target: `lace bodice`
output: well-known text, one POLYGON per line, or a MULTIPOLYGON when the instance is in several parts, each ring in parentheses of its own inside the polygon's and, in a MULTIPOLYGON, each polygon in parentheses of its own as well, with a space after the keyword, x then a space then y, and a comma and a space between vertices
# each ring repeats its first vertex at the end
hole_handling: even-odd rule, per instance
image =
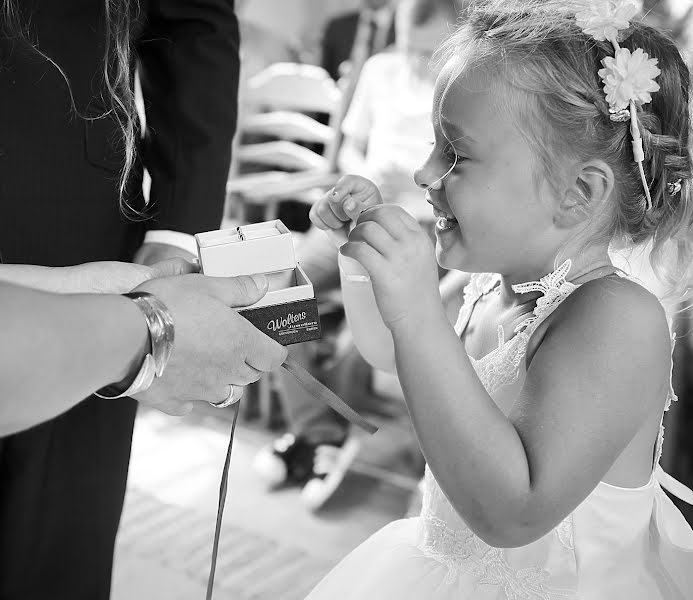
MULTIPOLYGON (((426 555, 448 565, 448 577, 452 578, 462 575, 474 577, 479 583, 497 586, 505 593, 501 597, 511 599, 537 599, 550 600, 574 596, 574 590, 566 589, 565 582, 572 579, 577 569, 573 533, 574 513, 569 515, 551 532, 528 547, 517 549, 502 549, 491 547, 474 534, 450 504, 427 467, 423 484, 420 549, 426 555), (552 557, 552 568, 548 570, 545 562, 548 556, 552 557)), ((512 337, 506 341, 502 327, 498 329, 498 347, 479 360, 470 359, 475 370, 488 393, 492 395, 504 386, 512 384, 518 380, 530 337, 539 325, 578 287, 565 279, 572 264, 567 260, 557 270, 537 281, 512 287, 516 293, 541 292, 532 314, 517 326, 512 337)), ((460 336, 468 324, 475 305, 481 297, 491 292, 500 283, 500 276, 491 274, 478 274, 473 276, 464 293, 464 301, 455 329, 460 336)), ((657 446, 657 461, 660 454, 663 428, 657 446)))
MULTIPOLYGON (((560 304, 577 286, 565 280, 572 263, 568 260, 556 270, 538 281, 512 286, 516 293, 540 292, 542 295, 538 299, 533 313, 519 324, 514 331, 514 335, 506 342, 503 327, 498 325, 498 345, 492 352, 478 360, 470 357, 473 366, 488 393, 493 395, 500 387, 514 383, 519 376, 521 362, 525 356, 529 340, 536 327, 557 308, 560 304)), ((464 301, 454 330, 460 335, 468 323, 474 308, 479 299, 493 290, 500 283, 500 276, 496 274, 474 274, 464 292, 464 301)))

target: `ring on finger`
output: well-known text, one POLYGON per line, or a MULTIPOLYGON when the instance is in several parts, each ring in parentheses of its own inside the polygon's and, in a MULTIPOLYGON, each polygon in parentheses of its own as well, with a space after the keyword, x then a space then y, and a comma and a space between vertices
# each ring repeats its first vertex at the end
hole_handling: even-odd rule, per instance
POLYGON ((225 408, 235 403, 240 399, 240 395, 238 398, 234 398, 235 386, 229 383, 229 389, 230 387, 229 393, 225 399, 219 402, 213 402, 209 401, 208 403, 212 406, 216 408, 225 408))

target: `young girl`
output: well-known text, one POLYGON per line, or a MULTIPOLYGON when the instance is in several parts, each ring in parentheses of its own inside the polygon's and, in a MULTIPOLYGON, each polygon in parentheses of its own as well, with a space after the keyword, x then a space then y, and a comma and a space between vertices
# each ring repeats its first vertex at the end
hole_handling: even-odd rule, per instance
POLYGON ((437 82, 433 116, 435 142, 429 159, 414 175, 438 217, 435 254, 441 266, 473 273, 454 330, 445 317, 438 289, 433 249, 416 221, 396 206, 380 204, 378 190, 366 180, 347 176, 313 210, 313 221, 322 229, 339 229, 366 205, 341 252, 368 270, 380 315, 392 334, 397 371, 427 465, 421 516, 387 525, 347 557, 312 592, 309 599, 613 599, 646 600, 690 598, 693 593, 693 532, 660 487, 692 500, 693 494, 661 471, 662 417, 674 397, 670 382, 672 345, 664 309, 653 295, 612 266, 607 250, 616 243, 653 244, 653 261, 662 257, 671 238, 683 270, 669 273, 679 282, 687 281, 691 242, 689 73, 674 44, 661 33, 630 20, 638 9, 620 1, 487 0, 474 5, 467 23, 443 45, 445 65, 437 82))

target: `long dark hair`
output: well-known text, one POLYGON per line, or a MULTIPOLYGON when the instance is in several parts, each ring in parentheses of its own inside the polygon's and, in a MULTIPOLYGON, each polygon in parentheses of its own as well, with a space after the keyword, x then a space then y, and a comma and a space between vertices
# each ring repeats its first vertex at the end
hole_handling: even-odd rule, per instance
POLYGON ((43 53, 32 40, 28 26, 23 22, 15 0, 0 0, 0 24, 3 35, 21 39, 31 45, 33 50, 57 69, 65 81, 70 92, 73 111, 84 119, 100 119, 112 115, 118 123, 123 141, 124 157, 118 184, 119 198, 121 210, 130 217, 139 217, 143 214, 128 201, 128 183, 136 158, 138 125, 133 86, 134 76, 132 68, 131 35, 131 28, 133 13, 139 10, 139 0, 103 0, 106 36, 103 64, 103 76, 106 94, 104 99, 107 109, 106 113, 93 117, 81 116, 75 103, 69 79, 61 67, 52 59, 43 53))

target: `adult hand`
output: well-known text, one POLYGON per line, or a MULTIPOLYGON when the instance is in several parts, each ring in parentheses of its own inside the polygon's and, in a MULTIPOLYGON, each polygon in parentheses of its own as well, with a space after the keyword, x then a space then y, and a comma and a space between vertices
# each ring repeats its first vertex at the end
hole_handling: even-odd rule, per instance
POLYGON ((346 256, 357 260, 369 273, 379 311, 388 328, 393 332, 400 324, 419 325, 430 318, 433 311, 442 309, 434 247, 428 235, 413 217, 398 205, 378 205, 360 214, 356 225, 349 235, 348 242, 339 249, 346 256))
POLYGON ((129 292, 142 283, 151 279, 185 274, 197 272, 200 268, 180 258, 171 258, 154 264, 150 266, 114 261, 100 261, 63 268, 67 275, 62 279, 59 291, 63 293, 110 293, 117 294, 129 292))
POLYGON ((233 278, 207 277, 196 273, 177 277, 152 279, 139 286, 136 290, 154 294, 167 306, 173 318, 175 329, 175 342, 168 365, 162 377, 157 379, 149 389, 135 396, 137 400, 171 414, 186 414, 191 410, 193 401, 221 402, 228 397, 233 385, 233 399, 239 399, 245 386, 258 380, 262 374, 278 367, 286 359, 287 349, 262 333, 232 308, 253 304, 266 294, 268 286, 266 278, 244 276, 233 278))
POLYGON ((179 258, 191 263, 196 256, 177 246, 162 243, 152 242, 145 242, 136 253, 133 262, 142 265, 152 266, 157 263, 171 259, 179 258))

